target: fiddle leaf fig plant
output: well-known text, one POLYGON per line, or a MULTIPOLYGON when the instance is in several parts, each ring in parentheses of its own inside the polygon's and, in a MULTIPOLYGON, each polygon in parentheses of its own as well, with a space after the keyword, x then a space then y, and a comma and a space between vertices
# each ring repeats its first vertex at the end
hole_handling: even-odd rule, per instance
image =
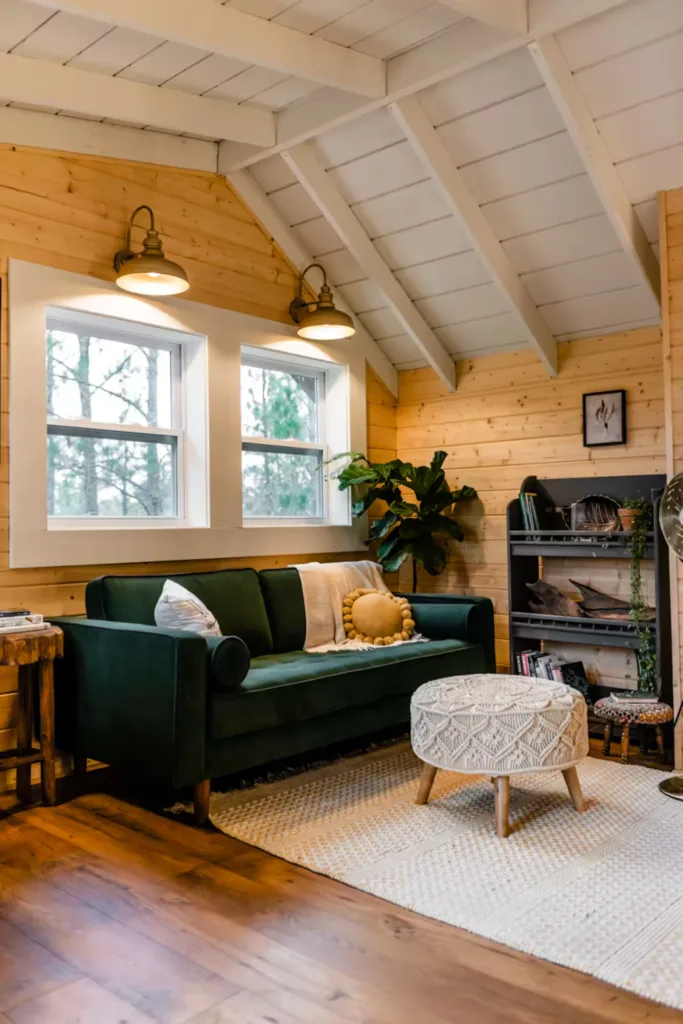
POLYGON ((421 566, 431 575, 439 575, 446 567, 448 555, 440 537, 463 541, 463 529, 451 515, 459 502, 476 498, 477 491, 468 485, 452 491, 442 468, 448 453, 438 450, 429 465, 419 466, 397 459, 384 463, 372 463, 361 452, 350 452, 335 456, 330 463, 343 458, 349 459, 342 469, 331 474, 342 491, 352 487, 354 494, 353 517, 362 517, 376 501, 384 502, 387 507, 383 516, 370 525, 370 539, 379 542, 376 556, 386 572, 396 572, 410 555, 413 560, 413 592, 417 583, 417 567, 421 566), (406 500, 406 494, 411 490, 415 500, 406 500))

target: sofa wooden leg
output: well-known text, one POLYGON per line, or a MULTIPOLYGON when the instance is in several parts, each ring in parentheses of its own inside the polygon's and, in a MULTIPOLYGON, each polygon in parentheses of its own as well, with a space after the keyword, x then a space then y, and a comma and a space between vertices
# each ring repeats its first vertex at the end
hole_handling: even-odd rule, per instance
POLYGON ((211 784, 209 779, 208 779, 194 785, 194 814, 196 823, 200 825, 206 824, 209 814, 210 790, 211 784))

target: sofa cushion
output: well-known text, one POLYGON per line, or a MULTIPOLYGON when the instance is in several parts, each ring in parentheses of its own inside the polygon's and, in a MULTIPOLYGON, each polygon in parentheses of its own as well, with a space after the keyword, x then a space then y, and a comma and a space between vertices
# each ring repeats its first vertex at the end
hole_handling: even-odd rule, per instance
POLYGON ((259 577, 273 637, 273 652, 277 654, 285 652, 300 651, 304 648, 306 633, 306 615, 300 576, 296 568, 261 570, 259 577))
POLYGON ((236 636, 206 636, 208 660, 208 675, 211 686, 226 690, 234 690, 238 688, 245 678, 249 670, 250 664, 250 655, 249 650, 243 640, 236 636))
POLYGON ((166 579, 171 579, 195 594, 215 616, 224 635, 236 635, 245 642, 252 656, 266 655, 272 653, 272 637, 257 572, 251 568, 210 572, 152 576, 105 576, 90 582, 86 589, 86 610, 89 618, 155 625, 154 610, 166 579))
POLYGON ((209 695, 209 735, 216 740, 305 720, 402 694, 410 694, 424 682, 444 676, 486 671, 486 656, 483 648, 457 640, 441 640, 433 642, 363 651, 336 652, 328 654, 310 654, 300 651, 255 658, 245 679, 238 689, 229 693, 216 691, 209 695))

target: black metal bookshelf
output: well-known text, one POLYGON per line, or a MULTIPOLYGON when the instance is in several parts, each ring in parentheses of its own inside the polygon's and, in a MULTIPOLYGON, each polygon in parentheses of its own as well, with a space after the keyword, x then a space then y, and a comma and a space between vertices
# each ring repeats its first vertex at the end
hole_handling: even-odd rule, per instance
MULTIPOLYGON (((641 644, 636 623, 609 619, 579 618, 539 614, 529 611, 530 592, 525 584, 536 582, 541 575, 541 558, 630 558, 628 533, 622 531, 607 533, 568 530, 556 509, 566 507, 590 494, 606 495, 620 502, 627 498, 644 498, 653 505, 653 528, 648 537, 643 558, 654 562, 655 578, 655 620, 647 624, 654 634, 662 699, 672 703, 671 634, 668 549, 658 524, 659 503, 667 480, 663 475, 646 475, 601 478, 549 479, 525 478, 519 490, 535 494, 540 530, 525 530, 518 498, 513 499, 507 507, 507 534, 509 577, 509 622, 511 671, 516 671, 517 655, 530 647, 529 640, 539 647, 546 641, 637 650, 641 644)), ((598 696, 605 696, 616 688, 598 687, 598 696)))

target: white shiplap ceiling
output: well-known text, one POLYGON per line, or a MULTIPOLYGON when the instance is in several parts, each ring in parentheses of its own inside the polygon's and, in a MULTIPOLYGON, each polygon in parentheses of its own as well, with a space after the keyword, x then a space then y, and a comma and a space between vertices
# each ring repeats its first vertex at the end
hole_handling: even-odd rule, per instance
MULTIPOLYGON (((166 138, 164 161, 215 167, 219 142, 221 169, 260 200, 258 214, 282 246, 321 260, 339 293, 395 368, 426 365, 433 338, 450 356, 459 358, 536 344, 520 311, 528 301, 540 311, 536 332, 560 340, 608 333, 659 322, 659 308, 639 239, 657 249, 656 191, 683 185, 683 0, 529 0, 530 34, 515 36, 463 15, 478 4, 496 10, 491 0, 443 0, 231 0, 223 9, 250 15, 264 35, 263 63, 241 59, 226 38, 214 53, 183 42, 176 28, 165 37, 140 31, 139 24, 152 25, 159 0, 65 0, 53 7, 24 0, 0 0, 0 102, 13 110, 0 111, 0 140, 22 143, 32 127, 55 147, 55 125, 65 132, 65 148, 79 148, 74 116, 89 134, 84 150, 116 151, 118 141, 166 138), (474 216, 466 219, 434 169, 391 101, 415 95, 422 127, 446 164, 451 185, 473 199, 474 216), (268 38, 269 23, 291 31, 286 42, 328 47, 313 79, 306 76, 308 50, 281 55, 280 37, 268 38), (563 65, 575 100, 565 107, 536 52, 547 35, 561 94, 563 65), (597 128, 601 160, 593 163, 581 136, 597 128), (324 168, 319 191, 301 167, 324 168), (340 89, 350 53, 366 55, 347 69, 354 80, 340 89), (164 90, 180 91, 170 116, 164 90), (377 253, 393 276, 377 273, 377 253), (380 63, 387 88, 375 87, 380 63), (120 95, 122 118, 111 115, 120 95), (30 86, 16 86, 34 69, 30 86), (104 123, 86 128, 84 117, 104 123), (122 82, 139 83, 129 94, 122 82)), ((178 14, 187 6, 187 39, 201 39, 201 8, 212 18, 219 0, 165 0, 178 14)))

